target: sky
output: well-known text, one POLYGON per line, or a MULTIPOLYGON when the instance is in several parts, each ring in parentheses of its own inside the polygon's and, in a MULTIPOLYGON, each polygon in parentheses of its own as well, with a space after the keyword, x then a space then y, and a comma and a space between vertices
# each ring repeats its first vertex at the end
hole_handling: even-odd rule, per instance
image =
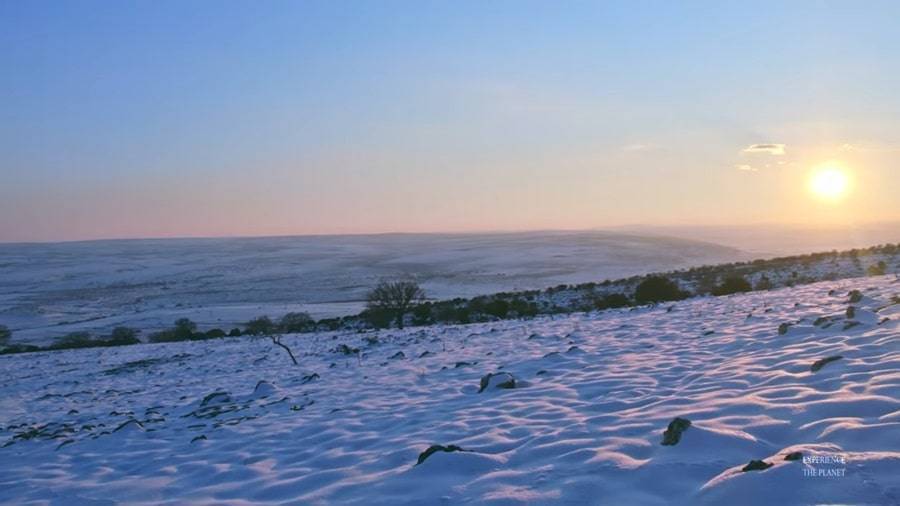
POLYGON ((852 224, 900 220, 900 50, 900 2, 766 2, 294 1, 0 1, 0 241, 50 241, 106 238, 571 229, 629 225, 852 224), (837 167, 848 182, 838 198, 810 192, 810 179, 822 166, 837 167))

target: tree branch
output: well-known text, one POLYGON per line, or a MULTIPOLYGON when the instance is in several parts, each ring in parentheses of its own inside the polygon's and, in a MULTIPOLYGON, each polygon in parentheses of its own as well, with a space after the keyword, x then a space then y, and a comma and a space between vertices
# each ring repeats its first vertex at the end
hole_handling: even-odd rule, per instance
POLYGON ((270 335, 269 336, 274 344, 283 348, 289 355, 295 366, 299 364, 295 357, 290 348, 286 345, 281 342, 281 336, 270 335))

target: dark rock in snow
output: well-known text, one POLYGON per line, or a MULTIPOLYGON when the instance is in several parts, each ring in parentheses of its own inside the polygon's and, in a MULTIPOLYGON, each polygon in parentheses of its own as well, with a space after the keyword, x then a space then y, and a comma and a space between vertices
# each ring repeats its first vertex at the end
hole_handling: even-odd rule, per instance
POLYGON ((742 472, 758 471, 765 470, 773 466, 774 465, 761 460, 751 460, 747 465, 742 468, 742 472))
POLYGON ((347 355, 353 355, 359 353, 360 349, 351 347, 345 344, 341 344, 333 350, 336 353, 341 353, 347 355))
POLYGON ((839 360, 843 358, 840 354, 836 356, 832 356, 818 360, 812 364, 811 369, 810 367, 811 372, 816 372, 818 371, 827 364, 831 362, 839 360))
POLYGON ((791 326, 791 324, 787 323, 783 323, 779 325, 778 331, 779 335, 784 335, 787 333, 791 326))
POLYGON ((264 398, 269 396, 276 392, 276 388, 270 383, 264 380, 260 380, 257 384, 254 390, 254 396, 264 398))
POLYGON ((401 351, 398 351, 388 359, 395 360, 400 359, 404 359, 406 358, 405 354, 401 351))
POLYGON ((445 452, 449 453, 456 452, 463 452, 467 451, 458 446, 454 445, 449 445, 445 446, 441 445, 433 445, 421 453, 418 457, 416 465, 420 465, 429 457, 433 454, 437 452, 445 452))
POLYGON ((666 431, 664 431, 661 444, 665 446, 673 446, 679 443, 683 432, 691 426, 691 423, 688 419, 676 417, 669 424, 666 431))
POLYGON ((228 393, 223 391, 218 391, 207 395, 201 402, 200 406, 204 406, 215 403, 222 403, 231 402, 231 399, 228 393))
POLYGON ((482 377, 480 383, 480 388, 478 394, 490 388, 495 389, 512 389, 516 388, 516 381, 512 374, 505 372, 498 373, 490 373, 482 377))
POLYGON ((784 459, 786 461, 797 461, 801 460, 803 456, 802 452, 796 451, 797 452, 792 452, 786 455, 784 459))

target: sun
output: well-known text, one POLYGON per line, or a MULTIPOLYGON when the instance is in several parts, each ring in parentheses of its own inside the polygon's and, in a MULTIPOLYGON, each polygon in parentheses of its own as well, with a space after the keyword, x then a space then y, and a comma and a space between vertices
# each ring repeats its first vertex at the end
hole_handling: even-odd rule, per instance
POLYGON ((809 182, 809 190, 816 196, 824 200, 833 201, 839 200, 846 195, 849 189, 850 183, 849 177, 846 170, 839 166, 830 164, 819 167, 813 170, 809 182))

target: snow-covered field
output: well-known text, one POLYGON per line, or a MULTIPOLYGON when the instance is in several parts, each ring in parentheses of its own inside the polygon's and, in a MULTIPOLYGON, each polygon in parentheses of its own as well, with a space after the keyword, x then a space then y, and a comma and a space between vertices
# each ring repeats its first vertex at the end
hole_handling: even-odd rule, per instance
POLYGON ((520 321, 349 334, 319 333, 284 337, 301 361, 299 367, 269 341, 246 338, 4 356, 0 364, 0 502, 70 504, 458 504, 746 504, 900 504, 900 305, 891 302, 900 292, 900 281, 890 275, 718 298, 701 298, 653 307, 520 321), (676 416, 692 421, 675 446, 662 446, 663 431, 676 416), (515 378, 515 389, 496 388, 510 378, 495 375, 479 393, 483 375, 506 371, 515 378), (435 445, 456 445, 464 451, 433 453, 416 466, 420 453, 435 445), (844 460, 826 465, 784 459, 795 451, 807 459, 844 460), (753 459, 773 465, 765 470, 740 472, 753 459), (861 289, 864 298, 851 305, 848 292, 861 289), (819 359, 841 356, 813 371, 819 359), (361 352, 348 354, 337 351, 341 344, 361 352))
POLYGON ((364 308, 365 294, 381 280, 415 276, 431 299, 447 299, 523 289, 541 289, 553 285, 594 281, 700 265, 748 259, 741 251, 704 242, 594 231, 494 234, 409 234, 211 239, 126 240, 46 244, 0 244, 0 323, 12 329, 17 341, 44 344, 71 331, 106 332, 121 324, 148 332, 168 327, 178 318, 188 317, 204 328, 233 326, 262 315, 277 317, 292 311, 307 311, 317 318, 355 314, 364 308))

